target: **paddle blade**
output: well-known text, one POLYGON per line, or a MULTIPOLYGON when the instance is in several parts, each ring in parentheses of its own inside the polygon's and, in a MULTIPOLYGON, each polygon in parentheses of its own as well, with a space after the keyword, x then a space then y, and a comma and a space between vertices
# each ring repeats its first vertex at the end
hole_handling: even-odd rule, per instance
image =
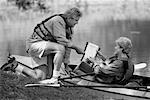
POLYGON ((44 84, 36 83, 38 84, 32 83, 34 84, 26 84, 25 87, 42 87, 40 86, 49 87, 60 87, 60 84, 44 84))
POLYGON ((140 64, 135 64, 134 66, 136 70, 141 69, 146 67, 148 65, 145 63, 138 63, 140 64))

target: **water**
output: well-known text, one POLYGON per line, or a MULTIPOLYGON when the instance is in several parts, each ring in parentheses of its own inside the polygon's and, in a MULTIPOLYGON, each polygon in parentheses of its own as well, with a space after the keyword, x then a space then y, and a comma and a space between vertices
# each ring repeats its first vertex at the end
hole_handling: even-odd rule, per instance
MULTIPOLYGON (((143 19, 141 20, 129 19, 115 20, 112 18, 106 19, 108 18, 103 18, 94 17, 94 18, 90 16, 89 17, 85 17, 80 20, 79 24, 75 27, 74 42, 83 48, 85 47, 86 42, 91 42, 96 44, 100 46, 101 50, 102 53, 107 57, 111 56, 114 51, 115 41, 118 37, 123 36, 129 37, 132 41, 133 45, 133 59, 135 63, 145 62, 149 64, 150 57, 149 50, 150 52, 149 37, 150 27, 149 29, 150 24, 150 20, 143 19)), ((1 59, 5 59, 0 62, 5 62, 8 55, 9 54, 27 55, 25 51, 25 41, 30 34, 32 33, 33 29, 33 28, 36 24, 38 19, 28 19, 30 20, 10 22, 12 21, 7 22, 1 21, 0 35, 1 39, 0 41, 1 49, 0 48, 1 59)), ((73 51, 72 55, 71 56, 71 62, 74 63, 79 62, 82 55, 78 55, 73 51)))
POLYGON ((150 27, 150 20, 135 20, 131 19, 123 20, 116 20, 110 19, 112 20, 97 20, 93 23, 91 24, 87 24, 91 27, 85 29, 83 33, 82 29, 80 34, 85 34, 83 35, 76 35, 77 42, 78 40, 82 45, 82 41, 89 41, 94 43, 100 46, 101 47, 101 51, 104 55, 108 57, 111 56, 114 51, 115 41, 118 37, 122 36, 126 36, 126 37, 130 38, 133 44, 133 59, 134 63, 147 62, 145 63, 149 64, 149 60, 150 56, 149 52, 150 50, 149 39, 150 33, 149 35, 150 30, 149 25, 150 27), (84 33, 85 32, 87 33, 84 33))

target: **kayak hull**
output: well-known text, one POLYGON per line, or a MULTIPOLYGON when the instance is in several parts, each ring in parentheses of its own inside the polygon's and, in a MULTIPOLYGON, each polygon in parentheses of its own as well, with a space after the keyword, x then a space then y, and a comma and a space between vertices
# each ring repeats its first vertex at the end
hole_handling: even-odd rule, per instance
MULTIPOLYGON (((79 85, 79 86, 83 85, 90 86, 85 88, 89 88, 93 90, 99 91, 100 94, 102 94, 104 99, 102 100, 117 100, 115 99, 120 100, 146 100, 150 99, 150 90, 146 89, 141 90, 135 89, 130 89, 123 87, 119 88, 109 87, 112 86, 114 85, 110 84, 106 84, 94 82, 82 79, 83 78, 77 78, 73 79, 66 79, 68 80, 64 82, 68 82, 67 81, 73 84, 79 85), (80 81, 73 81, 76 79, 80 79, 80 81), (100 86, 102 87, 93 87, 95 86, 100 86), (108 86, 108 87, 104 87, 104 89, 102 86, 108 86)), ((139 77, 145 80, 144 81, 145 86, 150 86, 150 75, 147 76, 143 71, 143 74, 140 72, 139 68, 137 72, 135 70, 134 75, 134 76, 139 78, 139 77)), ((18 60, 22 63, 27 64, 26 62, 28 62, 28 57, 21 56, 15 55, 13 56, 16 57, 17 62, 18 60)), ((70 66, 73 70, 77 65, 70 65, 70 66)))

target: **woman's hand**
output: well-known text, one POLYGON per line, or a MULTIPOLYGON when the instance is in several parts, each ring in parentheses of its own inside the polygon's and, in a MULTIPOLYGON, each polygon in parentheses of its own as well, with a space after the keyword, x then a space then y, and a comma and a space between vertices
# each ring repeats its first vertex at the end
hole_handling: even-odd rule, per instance
POLYGON ((94 73, 97 74, 98 74, 100 69, 100 65, 95 65, 94 68, 94 73))
POLYGON ((94 72, 95 74, 99 74, 99 73, 101 70, 102 69, 104 68, 104 70, 106 66, 107 67, 105 62, 101 62, 100 64, 96 64, 94 67, 94 72))

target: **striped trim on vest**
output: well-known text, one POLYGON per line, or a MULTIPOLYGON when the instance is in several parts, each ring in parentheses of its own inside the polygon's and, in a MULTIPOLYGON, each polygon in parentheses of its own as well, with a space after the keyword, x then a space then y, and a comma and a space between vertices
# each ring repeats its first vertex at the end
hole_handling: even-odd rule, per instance
MULTIPOLYGON (((52 40, 56 40, 55 39, 52 35, 50 31, 48 30, 44 23, 51 19, 52 18, 56 16, 58 16, 62 17, 64 21, 66 24, 66 29, 70 28, 69 29, 71 32, 72 35, 71 27, 69 27, 67 27, 67 23, 65 18, 62 16, 64 14, 56 14, 46 19, 40 23, 38 24, 37 25, 34 29, 34 32, 42 39, 46 41, 47 41, 50 39, 45 37, 48 37, 48 35, 44 34, 43 30, 41 28, 41 24, 48 33, 49 33, 51 34, 49 34, 52 40), (41 34, 35 30, 39 29, 41 33, 41 34)), ((66 35, 66 38, 68 38, 68 35, 66 35)))

